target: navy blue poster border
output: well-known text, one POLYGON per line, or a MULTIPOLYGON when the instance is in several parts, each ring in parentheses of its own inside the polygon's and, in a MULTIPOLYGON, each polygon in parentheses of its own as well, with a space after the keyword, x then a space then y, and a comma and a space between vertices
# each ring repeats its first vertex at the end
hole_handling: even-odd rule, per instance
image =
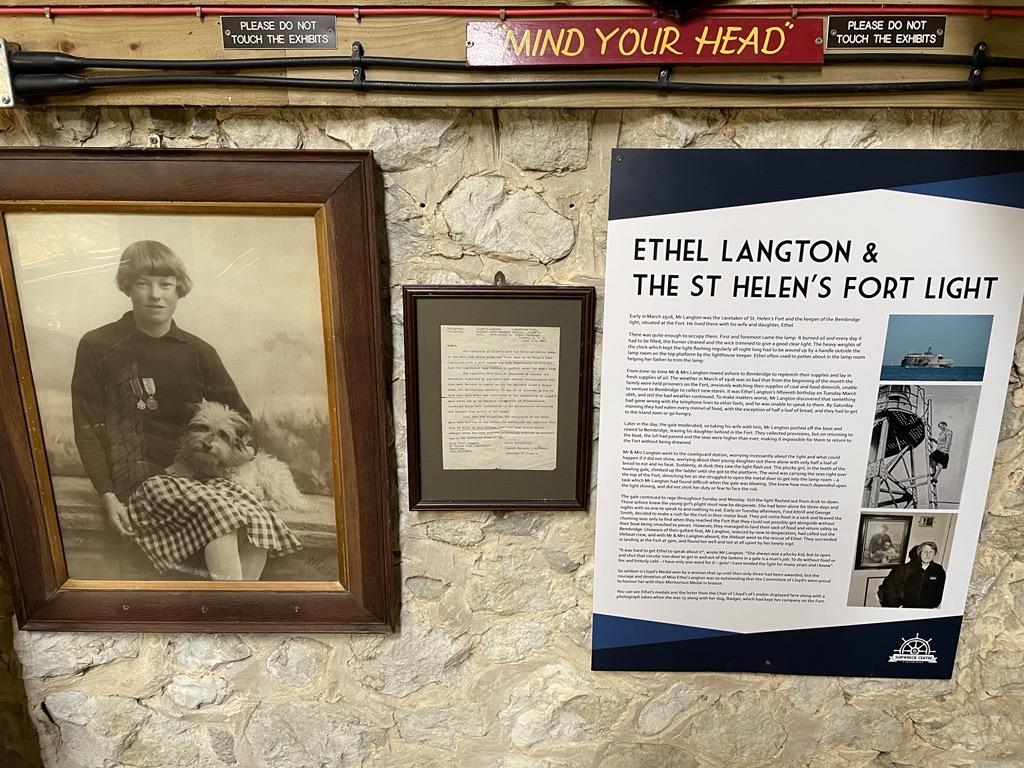
MULTIPOLYGON (((1002 151, 884 150, 682 150, 617 149, 612 156, 609 220, 613 220, 734 207, 882 189, 1024 208, 1024 152, 1002 151)), ((741 634, 594 614, 593 670, 761 672, 788 674, 947 679, 952 676, 963 616, 741 634)))
POLYGON ((611 220, 793 200, 879 189, 891 189, 1024 208, 1024 153, 1009 151, 888 150, 668 150, 620 149, 613 152, 609 210, 611 220))
MULTIPOLYGON (((595 645, 592 652, 592 669, 599 671, 703 671, 902 678, 948 679, 952 676, 962 616, 876 624, 813 628, 748 634, 710 633, 690 628, 698 636, 688 639, 657 641, 657 630, 649 635, 648 622, 634 621, 630 644, 602 648, 595 645), (642 642, 643 637, 651 637, 652 642, 642 642)), ((606 635, 610 623, 625 621, 616 617, 594 615, 595 644, 606 635)))

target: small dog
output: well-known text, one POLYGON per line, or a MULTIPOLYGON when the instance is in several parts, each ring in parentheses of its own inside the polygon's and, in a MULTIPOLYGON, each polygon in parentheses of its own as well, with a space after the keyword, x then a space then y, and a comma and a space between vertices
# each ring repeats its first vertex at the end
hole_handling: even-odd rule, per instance
POLYGON ((285 510, 306 511, 307 505, 287 465, 272 455, 257 451, 251 438, 252 428, 248 421, 236 411, 219 402, 203 400, 196 408, 181 439, 175 462, 167 471, 171 474, 199 480, 225 477, 251 492, 269 512, 279 513, 285 510))

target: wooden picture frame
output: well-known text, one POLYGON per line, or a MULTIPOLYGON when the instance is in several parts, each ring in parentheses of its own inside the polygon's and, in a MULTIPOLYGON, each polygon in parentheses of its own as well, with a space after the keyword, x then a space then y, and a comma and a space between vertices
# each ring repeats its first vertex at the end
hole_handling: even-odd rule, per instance
POLYGON ((586 510, 590 484, 591 416, 595 290, 589 287, 467 286, 406 286, 403 291, 405 338, 410 510, 586 510))
MULTIPOLYGON (((0 150, 0 298, 7 323, 0 336, 0 523, 19 625, 25 630, 391 632, 397 615, 377 235, 377 178, 371 152, 174 150, 0 150), (151 452, 159 419, 164 449, 170 433, 180 429, 174 398, 183 399, 193 380, 147 376, 134 357, 128 382, 133 386, 140 415, 124 404, 125 380, 101 383, 107 417, 94 425, 82 417, 86 364, 95 352, 80 332, 94 316, 115 321, 119 308, 131 310, 104 329, 129 327, 150 310, 160 323, 168 311, 180 320, 182 336, 166 343, 185 349, 189 328, 220 340, 193 343, 201 365, 187 375, 210 386, 209 360, 219 355, 256 422, 255 439, 233 434, 234 448, 282 460, 303 498, 285 509, 270 494, 269 486, 244 487, 257 496, 241 528, 249 537, 231 533, 243 573, 259 573, 254 580, 218 574, 206 544, 164 573, 141 542, 172 534, 141 532, 137 490, 119 508, 94 478, 96 455, 80 435, 102 434, 101 454, 119 472, 122 457, 145 455, 153 472, 164 477, 151 452), (160 277, 173 282, 166 301, 154 300, 146 311, 136 291, 151 290, 122 282, 123 253, 164 236, 189 272, 202 279, 160 277), (253 515, 274 511, 304 549, 290 553, 259 542, 253 515), (241 551, 273 556, 260 574, 241 551), (308 407, 308 429, 289 415, 308 407), (115 519, 128 521, 131 537, 116 532, 115 519)), ((180 481, 204 495, 214 482, 197 470, 180 481)))
POLYGON ((890 569, 906 562, 913 516, 893 515, 861 514, 858 536, 856 569, 890 569))

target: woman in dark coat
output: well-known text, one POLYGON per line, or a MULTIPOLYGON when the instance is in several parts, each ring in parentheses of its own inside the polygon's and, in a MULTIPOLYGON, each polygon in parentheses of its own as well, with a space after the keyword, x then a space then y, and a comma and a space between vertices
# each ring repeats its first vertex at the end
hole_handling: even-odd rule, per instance
POLYGON ((937 608, 941 602, 946 578, 946 574, 942 566, 933 560, 937 553, 937 546, 934 542, 926 541, 914 548, 911 553, 909 561, 892 569, 879 588, 879 596, 882 607, 937 608))

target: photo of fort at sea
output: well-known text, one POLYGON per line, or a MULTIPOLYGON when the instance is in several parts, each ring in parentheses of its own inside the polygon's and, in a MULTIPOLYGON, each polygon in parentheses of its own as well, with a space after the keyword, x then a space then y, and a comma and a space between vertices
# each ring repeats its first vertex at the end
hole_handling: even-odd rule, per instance
POLYGON ((881 381, 949 381, 978 382, 983 381, 992 323, 992 315, 890 315, 880 375, 881 381))

